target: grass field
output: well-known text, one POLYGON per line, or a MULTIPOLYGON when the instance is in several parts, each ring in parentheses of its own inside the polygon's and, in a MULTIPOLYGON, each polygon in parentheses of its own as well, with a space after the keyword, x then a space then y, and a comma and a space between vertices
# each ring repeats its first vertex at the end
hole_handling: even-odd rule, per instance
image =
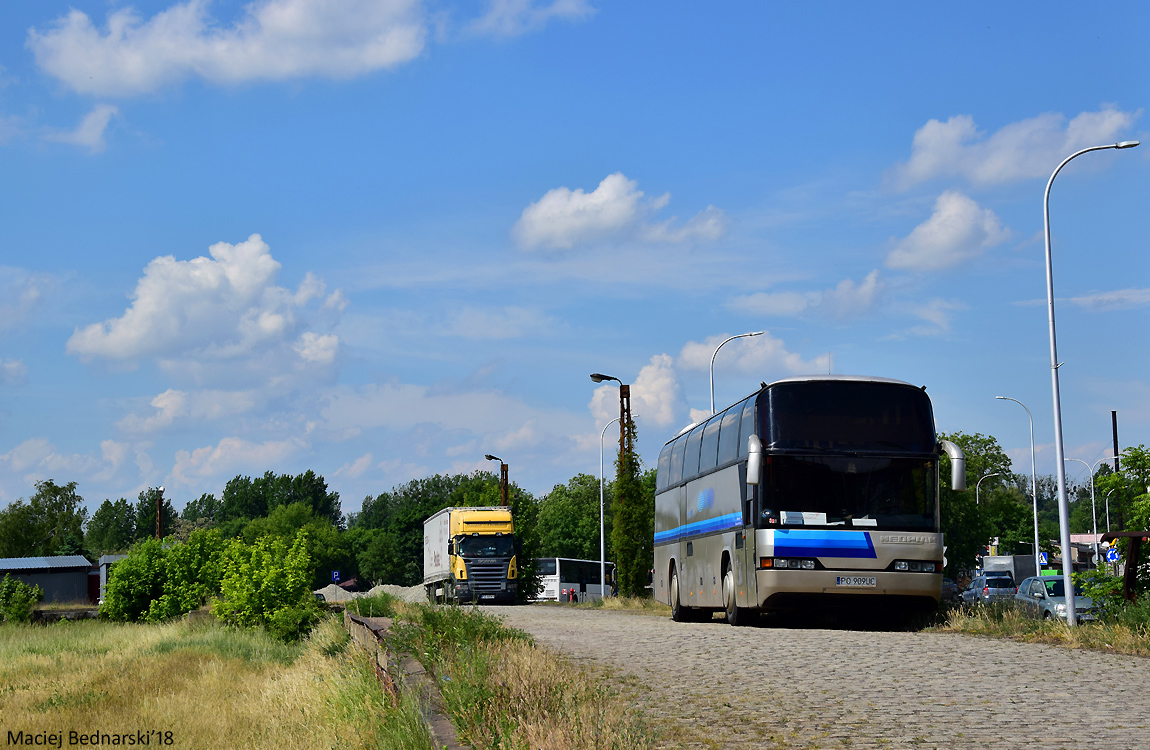
POLYGON ((393 708, 381 692, 367 656, 350 645, 339 620, 324 621, 305 643, 289 645, 277 642, 258 630, 236 630, 208 624, 192 627, 182 622, 154 625, 82 621, 40 626, 0 626, 0 738, 7 740, 9 733, 62 735, 63 743, 69 743, 69 732, 109 734, 100 744, 112 744, 112 735, 148 736, 150 747, 211 748, 368 748, 375 747, 431 749, 416 707, 409 697, 393 708))

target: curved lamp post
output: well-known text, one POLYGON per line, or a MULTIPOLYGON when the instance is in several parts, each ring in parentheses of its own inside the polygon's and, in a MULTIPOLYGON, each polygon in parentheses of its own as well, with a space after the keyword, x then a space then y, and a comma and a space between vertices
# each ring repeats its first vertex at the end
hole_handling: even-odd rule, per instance
POLYGON ((593 373, 589 376, 593 382, 600 383, 607 381, 613 381, 619 384, 620 394, 620 452, 629 451, 632 447, 628 443, 627 425, 631 422, 629 386, 617 378, 599 373, 593 373))
POLYGON ((604 511, 604 486, 605 482, 604 469, 604 450, 603 441, 606 429, 613 423, 619 421, 618 416, 605 424, 601 432, 600 449, 600 548, 601 555, 600 564, 600 595, 601 599, 605 597, 605 534, 604 511))
POLYGON ((720 349, 727 343, 735 339, 762 335, 765 331, 756 331, 732 336, 726 339, 717 346, 714 351, 710 363, 710 396, 711 414, 715 415, 714 380, 714 364, 715 358, 720 349))
POLYGON ((1001 396, 995 396, 999 400, 1005 400, 1014 402, 1022 406, 1028 415, 1030 427, 1030 439, 1032 471, 1032 491, 1034 534, 1034 545, 1033 550, 1035 565, 1036 575, 1041 572, 1039 541, 1039 529, 1036 484, 1035 450, 1033 418, 1029 409, 1020 401, 1011 397, 1001 396))
POLYGON ((501 503, 504 507, 508 506, 508 469, 507 464, 497 457, 490 454, 485 454, 485 459, 491 461, 498 461, 500 464, 500 487, 501 503))
POLYGON ((1113 457, 1105 457, 1096 461, 1092 467, 1084 460, 1073 458, 1067 458, 1066 461, 1075 461, 1081 463, 1089 469, 1091 476, 1091 490, 1092 510, 1095 562, 1096 566, 1100 559, 1099 544, 1098 540, 1095 495, 1095 472, 1101 462, 1113 460, 1113 457))
POLYGON ((980 505, 979 492, 980 486, 983 481, 991 477, 1000 476, 1004 476, 1006 473, 998 472, 985 475, 979 479, 976 485, 976 505, 980 505))
POLYGON ((1125 141, 1109 145, 1090 147, 1075 152, 1061 162, 1051 175, 1044 193, 1044 225, 1047 295, 1052 384, 1059 518, 1064 586, 1066 597, 1067 622, 1070 627, 1077 626, 1075 600, 1072 577, 1073 565, 1070 555, 1069 510, 1066 490, 1065 463, 1060 402, 1059 383, 1055 319, 1049 204, 1050 191, 1054 180, 1063 167, 1076 157, 1092 151, 1111 149, 1125 149, 1138 146, 1140 141, 1125 141))

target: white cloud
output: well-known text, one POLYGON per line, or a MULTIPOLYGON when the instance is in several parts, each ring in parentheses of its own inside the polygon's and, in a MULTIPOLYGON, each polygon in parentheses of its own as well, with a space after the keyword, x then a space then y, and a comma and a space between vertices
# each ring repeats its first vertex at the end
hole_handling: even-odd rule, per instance
POLYGON ((197 480, 231 475, 244 471, 264 471, 307 447, 301 440, 294 438, 282 441, 269 441, 262 443, 253 443, 237 437, 228 437, 220 440, 217 445, 199 448, 192 451, 180 450, 176 453, 172 474, 174 482, 192 486, 197 480))
POLYGON ((15 328, 25 322, 41 303, 46 293, 53 289, 55 282, 53 278, 43 274, 34 274, 19 268, 0 266, 0 331, 15 328))
POLYGON ((540 29, 553 19, 576 21, 588 18, 596 12, 587 0, 553 0, 541 3, 534 0, 490 0, 488 12, 471 23, 468 28, 474 33, 506 37, 515 36, 540 29))
MULTIPOLYGON (((744 373, 753 373, 764 379, 778 375, 796 375, 828 372, 833 365, 830 354, 822 355, 806 361, 798 354, 787 350, 784 340, 774 338, 768 331, 761 335, 739 339, 724 347, 716 359, 716 367, 722 362, 722 367, 744 373)), ((715 348, 731 334, 720 334, 709 338, 702 342, 689 342, 682 347, 677 363, 679 368, 708 371, 715 348)))
POLYGON ((886 264, 889 268, 919 271, 938 270, 956 265, 980 256, 984 251, 1006 240, 1010 235, 1009 229, 1003 227, 992 210, 980 208, 976 202, 959 192, 947 190, 936 200, 931 218, 916 227, 906 238, 897 242, 887 257, 886 264))
POLYGON ((22 360, 16 359, 8 360, 0 359, 0 384, 11 386, 19 386, 27 383, 27 367, 22 360))
MULTIPOLYGON (((916 325, 907 330, 905 334, 927 337, 944 335, 950 331, 952 312, 965 309, 965 305, 960 302, 935 298, 923 305, 914 306, 910 310, 911 314, 925 321, 925 325, 916 325)), ((900 334, 893 338, 903 338, 900 334)))
POLYGON ((373 461, 372 453, 368 452, 354 461, 343 464, 340 468, 335 471, 333 476, 342 476, 354 479, 358 479, 370 468, 373 461))
MULTIPOLYGON (((638 422, 647 422, 663 429, 674 422, 682 401, 682 395, 671 357, 665 354, 653 355, 648 365, 644 366, 630 386, 631 408, 633 418, 638 422)), ((619 416, 619 387, 605 383, 593 391, 589 407, 597 423, 601 425, 619 416)))
POLYGON ((47 438, 32 438, 11 449, 8 453, 0 454, 0 469, 18 473, 28 472, 23 477, 28 483, 47 478, 65 479, 90 478, 97 480, 107 479, 122 463, 127 447, 109 440, 101 443, 101 457, 85 454, 60 454, 47 438))
POLYGON ((1123 112, 1110 105, 1096 112, 1083 112, 1068 122, 1062 114, 1048 113, 1007 125, 988 137, 977 129, 971 115, 956 115, 944 122, 932 119, 914 134, 911 158, 895 167, 890 175, 897 187, 904 188, 938 177, 960 176, 975 184, 988 185, 1047 176, 1064 157, 1081 148, 1119 141, 1142 112, 1123 112))
POLYGON ((574 190, 563 187, 550 190, 538 201, 525 208, 512 230, 512 236, 520 246, 529 249, 539 248, 568 249, 577 245, 601 240, 634 237, 647 242, 678 243, 694 240, 713 240, 722 235, 726 227, 726 217, 720 209, 710 206, 679 227, 673 227, 674 219, 655 224, 648 223, 648 218, 670 202, 670 194, 645 201, 643 192, 637 189, 637 182, 626 178, 620 171, 604 178, 593 192, 585 193, 581 187, 574 190))
POLYGON ((87 360, 96 357, 129 362, 145 356, 186 357, 199 361, 197 365, 187 365, 189 372, 209 361, 227 361, 269 350, 295 350, 297 363, 330 364, 339 345, 337 336, 297 331, 306 323, 297 319, 305 304, 323 295, 323 284, 309 273, 295 293, 273 284, 280 267, 259 235, 254 233, 247 241, 232 245, 221 241, 209 249, 211 258, 199 257, 189 261, 177 261, 171 256, 158 257, 149 263, 132 296, 132 303, 122 316, 76 329, 66 344, 66 351, 87 360))
POLYGON ((554 321, 537 311, 518 307, 506 307, 498 309, 487 309, 468 307, 459 311, 448 327, 449 334, 471 339, 504 339, 519 338, 529 334, 544 334, 553 325, 554 321))
POLYGON ((1132 309, 1145 306, 1150 304, 1150 289, 1135 289, 1131 288, 1083 295, 1069 298, 1069 302, 1085 309, 1093 311, 1110 311, 1132 309))
POLYGON ((817 312, 831 317, 842 318, 857 316, 871 311, 883 287, 876 270, 871 271, 860 284, 850 279, 841 280, 835 287, 819 292, 782 292, 772 293, 760 292, 734 298, 728 305, 731 309, 757 315, 793 316, 808 312, 817 312))
POLYGON ((150 93, 194 75, 219 84, 236 84, 256 80, 281 80, 309 76, 345 79, 402 65, 420 55, 427 32, 420 0, 257 0, 246 7, 244 15, 229 27, 208 15, 209 0, 192 0, 174 5, 145 20, 130 7, 111 12, 103 29, 97 28, 86 14, 74 9, 56 20, 46 32, 30 29, 27 42, 39 66, 78 93, 102 96, 129 96, 150 93))
POLYGON ((157 411, 148 417, 130 414, 117 422, 117 427, 128 432, 153 432, 168 427, 178 420, 185 419, 197 422, 206 422, 239 415, 249 412, 256 407, 260 400, 256 393, 251 391, 228 391, 208 390, 189 393, 177 390, 169 389, 153 398, 149 404, 157 411))
POLYGON ((99 153, 106 149, 105 132, 112 118, 119 115, 119 109, 113 105, 103 104, 98 104, 85 116, 74 130, 63 132, 50 132, 43 135, 44 140, 80 146, 88 149, 90 153, 99 153))

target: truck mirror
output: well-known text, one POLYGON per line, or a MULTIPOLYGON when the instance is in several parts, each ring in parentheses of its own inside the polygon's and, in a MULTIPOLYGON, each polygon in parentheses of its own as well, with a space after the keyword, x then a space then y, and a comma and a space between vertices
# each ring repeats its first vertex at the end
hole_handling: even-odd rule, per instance
POLYGON ((758 436, 753 434, 748 437, 748 453, 747 476, 746 480, 748 485, 754 486, 759 485, 762 468, 762 449, 761 442, 758 436))

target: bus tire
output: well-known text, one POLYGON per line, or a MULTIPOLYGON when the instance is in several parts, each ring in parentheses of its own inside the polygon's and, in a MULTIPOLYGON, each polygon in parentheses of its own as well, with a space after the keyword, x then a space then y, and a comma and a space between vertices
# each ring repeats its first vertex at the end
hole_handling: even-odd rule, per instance
POLYGON ((686 607, 683 606, 680 600, 680 593, 679 580, 677 572, 672 572, 670 582, 671 617, 674 622, 684 622, 689 621, 690 617, 686 607))
POLYGON ((728 567, 723 577, 723 592, 725 613, 727 622, 733 626, 739 626, 747 624, 749 619, 749 614, 745 609, 737 607, 733 569, 728 567))

